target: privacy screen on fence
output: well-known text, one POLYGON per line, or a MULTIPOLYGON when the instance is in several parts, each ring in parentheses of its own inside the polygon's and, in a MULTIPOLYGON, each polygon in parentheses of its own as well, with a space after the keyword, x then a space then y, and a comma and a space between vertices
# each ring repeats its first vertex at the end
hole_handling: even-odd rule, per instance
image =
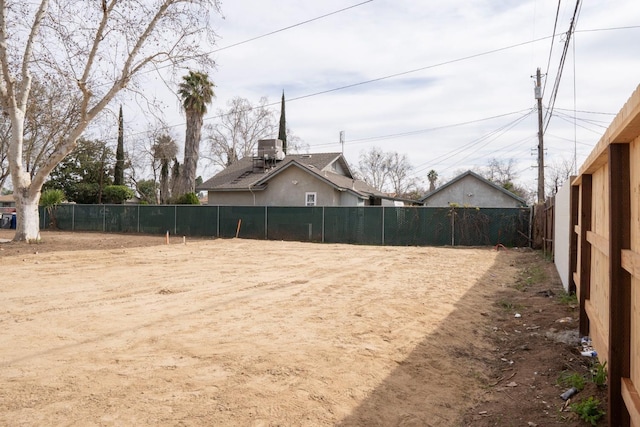
POLYGON ((254 239, 281 240, 377 245, 414 246, 483 246, 500 244, 513 247, 529 245, 530 208, 440 208, 418 207, 286 207, 238 206, 150 205, 59 205, 50 214, 44 209, 40 209, 41 229, 56 227, 61 230, 159 234, 169 233, 175 235, 230 238, 235 237, 254 239))

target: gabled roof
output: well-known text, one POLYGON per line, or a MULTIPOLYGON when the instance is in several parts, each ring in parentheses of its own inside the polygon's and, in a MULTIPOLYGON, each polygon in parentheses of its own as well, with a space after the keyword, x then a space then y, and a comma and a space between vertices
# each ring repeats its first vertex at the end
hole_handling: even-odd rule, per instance
POLYGON ((453 185, 457 182, 468 176, 471 176, 475 178, 514 199, 526 206, 527 203, 526 200, 520 197, 500 186, 488 180, 474 172, 469 170, 451 180, 445 184, 426 194, 420 201, 424 203, 428 199, 440 192, 453 185))
POLYGON ((266 171, 260 168, 254 168, 254 159, 250 157, 245 157, 217 174, 197 187, 196 191, 259 191, 265 189, 268 181, 290 167, 296 167, 312 175, 339 190, 352 192, 362 197, 377 196, 385 195, 364 182, 353 178, 353 175, 342 153, 314 153, 312 154, 287 154, 283 160, 278 162, 266 171), (333 172, 332 164, 338 164, 345 173, 344 175, 333 172))

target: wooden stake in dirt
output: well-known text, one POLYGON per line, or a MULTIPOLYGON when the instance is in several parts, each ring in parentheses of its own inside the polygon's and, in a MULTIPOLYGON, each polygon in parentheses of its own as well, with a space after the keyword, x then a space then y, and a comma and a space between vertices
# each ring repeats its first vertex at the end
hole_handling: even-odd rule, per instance
POLYGON ((241 221, 243 220, 239 219, 238 222, 237 229, 235 237, 238 238, 241 226, 241 221))

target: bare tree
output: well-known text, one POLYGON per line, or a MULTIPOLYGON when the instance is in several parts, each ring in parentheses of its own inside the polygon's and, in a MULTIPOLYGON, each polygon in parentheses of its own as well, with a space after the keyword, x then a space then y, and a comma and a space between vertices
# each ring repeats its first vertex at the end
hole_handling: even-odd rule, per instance
POLYGON ((135 88, 142 71, 165 65, 174 65, 189 60, 198 60, 203 68, 212 65, 204 37, 214 38, 209 20, 209 10, 218 10, 219 0, 109 0, 82 2, 74 0, 40 0, 36 2, 12 2, 0 1, 0 106, 11 122, 11 133, 8 156, 17 209, 17 228, 14 240, 36 241, 40 240, 38 204, 42 186, 51 170, 74 148, 79 137, 121 90, 129 86, 135 88), (78 109, 71 119, 69 128, 60 136, 56 144, 33 177, 26 167, 24 153, 26 135, 25 121, 34 75, 57 82, 61 91, 71 98, 78 100, 78 109))
POLYGON ((515 169, 517 165, 514 159, 502 160, 495 158, 493 158, 488 161, 487 167, 480 170, 479 174, 488 180, 500 186, 518 196, 528 201, 530 198, 530 191, 525 187, 516 183, 518 175, 515 169))
MULTIPOLYGON (((78 100, 66 95, 56 82, 52 80, 44 84, 34 79, 32 82, 31 93, 25 114, 24 122, 23 159, 25 169, 30 177, 34 176, 55 148, 56 144, 68 131, 71 126, 75 125, 79 105, 78 100)), ((11 126, 11 121, 7 114, 2 114, 0 118, 0 186, 2 186, 10 174, 8 157, 12 131, 11 126)))
POLYGON ((490 181, 502 186, 508 183, 513 183, 517 176, 515 169, 516 167, 516 163, 514 159, 502 160, 495 158, 491 158, 481 174, 483 176, 490 181))
POLYGON ((273 138, 277 130, 277 125, 274 112, 267 108, 268 101, 266 97, 261 98, 258 106, 253 106, 246 98, 236 97, 229 101, 227 111, 220 109, 216 112, 220 118, 213 124, 206 126, 207 139, 209 143, 209 152, 207 156, 215 165, 225 168, 242 158, 253 155, 259 139, 273 138))
POLYGON ((297 135, 287 126, 286 130, 287 138, 287 153, 292 154, 304 152, 308 152, 309 148, 308 144, 304 142, 304 140, 297 135))
POLYGON ((405 197, 416 188, 416 180, 411 175, 412 169, 413 169, 406 154, 401 155, 395 151, 387 154, 388 175, 392 190, 397 197, 405 197))
POLYGON ((387 154, 377 147, 373 147, 366 151, 360 152, 359 167, 359 172, 363 180, 376 189, 380 191, 384 191, 389 179, 389 159, 387 154))
POLYGON ((547 188, 546 191, 547 195, 552 196, 556 194, 561 186, 571 177, 574 169, 574 162, 565 158, 561 158, 556 160, 549 165, 546 166, 546 172, 545 183, 547 188))

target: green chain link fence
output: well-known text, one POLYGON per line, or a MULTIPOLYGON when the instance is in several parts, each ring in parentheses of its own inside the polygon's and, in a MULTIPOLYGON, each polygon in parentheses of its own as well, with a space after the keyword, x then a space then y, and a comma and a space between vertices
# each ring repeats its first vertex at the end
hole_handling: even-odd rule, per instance
POLYGON ((286 207, 242 206, 142 205, 70 205, 59 205, 54 209, 55 221, 48 217, 45 208, 40 210, 41 228, 46 229, 54 222, 60 230, 158 234, 168 233, 175 235, 230 238, 235 236, 252 239, 284 240, 375 245, 416 246, 492 246, 500 244, 512 247, 529 246, 530 208, 441 208, 419 207, 286 207))

